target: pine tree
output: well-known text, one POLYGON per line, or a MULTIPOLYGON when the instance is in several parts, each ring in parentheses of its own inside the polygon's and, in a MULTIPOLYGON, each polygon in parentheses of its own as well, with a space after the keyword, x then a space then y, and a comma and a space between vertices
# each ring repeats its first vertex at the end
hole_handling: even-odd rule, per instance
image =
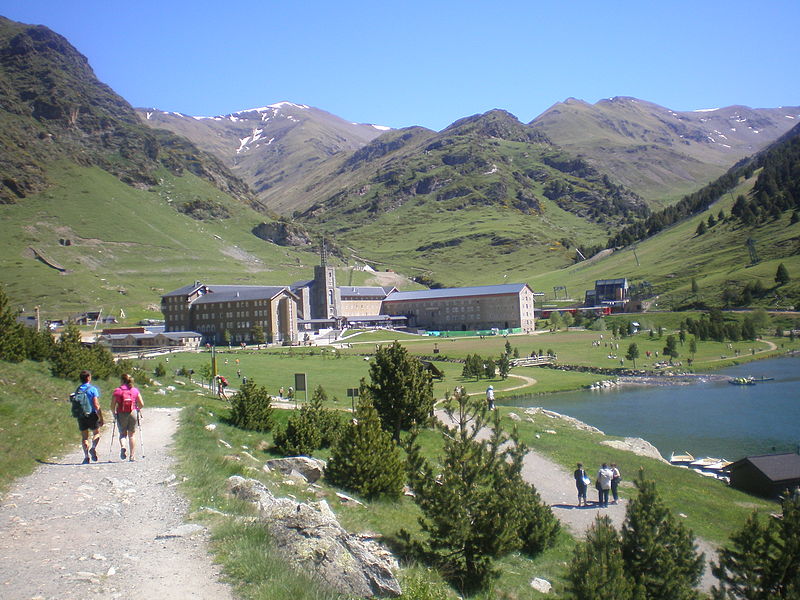
POLYGON ((567 597, 571 600, 633 600, 634 583, 626 577, 624 561, 622 555, 620 537, 607 515, 598 516, 588 531, 585 540, 576 546, 567 576, 567 597))
POLYGON ((628 575, 645 590, 647 600, 694 600, 699 597, 694 587, 699 583, 704 567, 704 557, 696 551, 693 534, 678 522, 657 493, 654 481, 645 479, 641 470, 638 477, 634 482, 639 494, 629 504, 622 530, 622 553, 628 575))
POLYGON ((405 348, 395 341, 391 346, 379 348, 370 364, 370 383, 365 387, 373 401, 384 428, 391 432, 395 441, 400 441, 400 431, 409 429, 415 424, 421 424, 427 420, 433 409, 433 385, 430 375, 425 370, 421 362, 409 354, 405 348))
POLYGON ((520 548, 535 550, 551 544, 558 529, 558 524, 549 509, 541 503, 534 489, 521 479, 522 461, 527 448, 517 439, 515 432, 508 434, 501 429, 499 412, 494 411, 490 439, 480 439, 479 434, 486 424, 487 409, 484 402, 472 400, 459 388, 444 408, 453 427, 439 424, 443 439, 443 455, 435 464, 424 456, 413 434, 408 443, 409 482, 415 493, 414 499, 424 514, 419 523, 425 536, 420 548, 435 559, 443 574, 463 591, 475 590, 486 585, 495 575, 493 564, 495 559, 520 548))
POLYGON ((334 445, 325 472, 326 479, 332 484, 357 493, 369 498, 380 496, 397 497, 402 493, 405 471, 398 447, 389 433, 382 429, 380 419, 368 394, 362 394, 356 412, 355 419, 345 426, 342 434, 334 445))
POLYGON ((496 364, 493 358, 489 357, 485 359, 485 360, 482 366, 484 375, 487 379, 491 379, 495 377, 496 373, 496 364))
POLYGON ((511 368, 509 359, 507 354, 501 354, 496 363, 501 378, 505 380, 507 378, 511 368))
POLYGON ((791 279, 789 275, 788 271, 784 264, 785 263, 780 263, 777 269, 776 274, 774 280, 778 286, 787 284, 791 279))
POLYGON ((322 435, 309 410, 304 406, 299 411, 295 411, 289 418, 285 427, 276 430, 274 434, 274 442, 276 450, 286 456, 312 456, 314 452, 322 446, 322 435))
POLYGON ((668 335, 666 339, 666 344, 663 350, 663 355, 669 357, 671 361, 679 356, 679 353, 677 347, 677 341, 674 335, 668 335))
POLYGON ((54 348, 55 342, 52 335, 49 330, 45 328, 38 332, 31 328, 27 327, 23 327, 22 332, 25 348, 25 353, 29 359, 40 362, 47 360, 51 357, 54 348))
POLYGON ((701 221, 697 227, 695 233, 698 237, 706 233, 707 229, 706 223, 702 221, 701 221))
POLYGON ((271 397, 267 390, 264 386, 257 386, 254 379, 249 379, 231 399, 231 420, 234 425, 242 429, 265 432, 273 427, 271 397))
POLYGON ((16 321, 16 317, 12 311, 8 308, 9 301, 1 287, 0 289, 0 360, 11 362, 20 362, 26 358, 26 352, 23 337, 22 325, 16 321))
POLYGON ((58 341, 55 345, 51 359, 51 364, 50 368, 52 376, 61 377, 67 379, 77 380, 80 372, 85 369, 90 369, 86 362, 86 356, 82 345, 80 332, 75 325, 69 324, 64 329, 58 341))
POLYGON ((327 400, 327 394, 322 386, 318 386, 315 390, 310 401, 289 417, 287 424, 284 428, 276 430, 274 437, 274 442, 277 450, 285 455, 304 455, 311 456, 318 449, 332 445, 338 438, 341 427, 341 422, 335 412, 325 408, 324 404, 327 400))
POLYGON ((636 359, 641 355, 639 351, 638 346, 635 342, 630 344, 627 350, 625 357, 628 360, 632 360, 633 362, 634 370, 636 367, 636 362, 635 364, 636 359))
POLYGON ((754 512, 740 530, 731 536, 731 545, 723 547, 719 552, 719 564, 712 564, 712 572, 719 582, 713 589, 714 599, 769 600, 773 598, 792 599, 800 597, 800 499, 786 497, 782 503, 782 519, 771 517, 763 524, 754 512))

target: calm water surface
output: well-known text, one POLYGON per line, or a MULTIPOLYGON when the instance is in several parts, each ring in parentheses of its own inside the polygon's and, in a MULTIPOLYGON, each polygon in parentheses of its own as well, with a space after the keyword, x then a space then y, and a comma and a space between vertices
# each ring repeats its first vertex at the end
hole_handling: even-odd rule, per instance
POLYGON ((724 382, 703 383, 681 386, 627 386, 617 389, 575 392, 509 399, 508 403, 517 406, 542 406, 573 417, 597 427, 610 435, 640 437, 653 443, 667 459, 672 452, 687 451, 696 456, 713 456, 736 460, 747 455, 795 450, 800 441, 800 357, 787 357, 754 362, 714 372, 731 377, 745 376, 772 377, 776 380, 751 386, 737 386, 724 382))

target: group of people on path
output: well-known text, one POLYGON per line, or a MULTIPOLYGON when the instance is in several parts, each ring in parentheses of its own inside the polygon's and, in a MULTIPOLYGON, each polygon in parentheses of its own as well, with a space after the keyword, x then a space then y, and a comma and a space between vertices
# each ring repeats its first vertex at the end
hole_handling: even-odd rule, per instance
MULTIPOLYGON (((596 505, 601 508, 606 508, 609 504, 609 496, 613 496, 613 504, 617 504, 619 500, 618 492, 618 488, 621 477, 620 471, 615 463, 608 464, 604 462, 598 471, 595 481, 595 488, 598 493, 598 501, 596 505)), ((578 497, 578 507, 583 506, 588 506, 587 495, 587 490, 591 480, 584 468, 582 463, 578 463, 573 475, 575 480, 578 497)))
MULTIPOLYGON (((91 371, 83 370, 79 376, 81 383, 71 397, 73 405, 73 414, 77 419, 84 456, 83 465, 98 461, 97 450, 101 435, 100 431, 105 422, 99 401, 101 392, 92 382, 91 371), (79 407, 75 408, 76 403, 79 407)), ((136 444, 135 433, 141 418, 141 410, 144 405, 140 391, 135 387, 133 378, 127 374, 122 374, 120 386, 113 391, 110 407, 115 427, 119 432, 120 459, 124 460, 135 461, 136 444)))

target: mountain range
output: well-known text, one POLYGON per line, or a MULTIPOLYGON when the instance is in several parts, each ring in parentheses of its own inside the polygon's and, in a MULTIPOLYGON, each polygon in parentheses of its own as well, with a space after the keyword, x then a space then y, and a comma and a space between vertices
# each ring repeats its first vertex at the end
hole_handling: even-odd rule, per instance
MULTIPOLYGON (((0 201, 4 255, 0 259, 2 282, 17 298, 52 298, 52 289, 65 289, 59 300, 64 305, 102 304, 121 294, 141 305, 152 302, 155 290, 203 277, 245 282, 280 283, 305 276, 316 259, 315 247, 323 235, 344 265, 362 261, 380 269, 400 270, 425 285, 491 284, 501 279, 550 281, 549 276, 605 248, 611 235, 642 223, 660 209, 674 205, 683 194, 696 191, 741 160, 770 145, 799 121, 800 108, 752 109, 741 107, 679 113, 639 99, 621 97, 590 104, 573 99, 557 104, 529 124, 500 109, 463 118, 439 132, 416 126, 398 129, 349 122, 317 108, 286 102, 213 117, 190 116, 153 109, 136 109, 95 77, 87 60, 62 37, 43 26, 30 26, 0 18, 0 201)), ((779 212, 792 203, 776 202, 770 210, 779 212)), ((739 190, 747 195, 754 179, 739 190)))
POLYGON ((650 102, 628 97, 616 97, 591 104, 572 98, 551 107, 533 121, 532 125, 544 133, 556 144, 578 157, 584 158, 601 171, 612 174, 617 182, 635 191, 653 205, 662 207, 695 190, 719 176, 740 159, 755 154, 800 122, 800 110, 798 106, 758 109, 740 106, 677 112, 650 102))
POLYGON ((305 178, 318 164, 339 153, 357 150, 386 131, 386 127, 351 123, 320 109, 288 102, 281 102, 268 106, 240 111, 229 115, 210 117, 196 117, 150 109, 137 109, 137 113, 147 126, 157 129, 165 129, 190 140, 200 148, 219 158, 239 177, 248 183, 264 205, 277 212, 292 211, 291 200, 284 191, 305 178))
MULTIPOLYGON (((520 130, 530 127, 539 135, 530 135, 530 139, 547 140, 610 177, 613 182, 635 192, 651 207, 664 207, 719 176, 740 159, 756 153, 800 121, 800 106, 754 109, 742 106, 679 112, 636 98, 617 97, 591 104, 572 98, 551 107, 527 126, 518 123, 514 126, 520 130)), ((271 106, 214 117, 195 117, 149 109, 136 109, 146 124, 155 128, 163 128, 185 137, 222 160, 242 179, 248 182, 265 205, 279 214, 288 214, 309 204, 305 181, 325 178, 323 163, 341 152, 355 151, 379 136, 387 128, 350 123, 319 109, 282 101, 271 106)), ((433 137, 437 132, 413 127, 406 130, 433 137)), ((457 121, 440 134, 462 125, 457 121)), ((315 196, 312 204, 325 199, 315 196)), ((485 133, 491 138, 497 131, 489 131, 485 133)))

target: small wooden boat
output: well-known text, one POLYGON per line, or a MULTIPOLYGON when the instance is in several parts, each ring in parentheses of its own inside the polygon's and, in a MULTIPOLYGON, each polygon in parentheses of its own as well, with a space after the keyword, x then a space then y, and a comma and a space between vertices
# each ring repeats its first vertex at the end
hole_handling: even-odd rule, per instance
POLYGON ((672 453, 669 461, 672 465, 681 466, 689 466, 696 459, 690 453, 686 452, 683 454, 678 454, 672 453))
POLYGON ((737 377, 729 379, 729 383, 736 385, 754 385, 757 383, 753 377, 737 377))
POLYGON ((703 475, 711 474, 715 476, 722 475, 731 463, 732 462, 725 459, 707 457, 692 461, 688 467, 703 475))

